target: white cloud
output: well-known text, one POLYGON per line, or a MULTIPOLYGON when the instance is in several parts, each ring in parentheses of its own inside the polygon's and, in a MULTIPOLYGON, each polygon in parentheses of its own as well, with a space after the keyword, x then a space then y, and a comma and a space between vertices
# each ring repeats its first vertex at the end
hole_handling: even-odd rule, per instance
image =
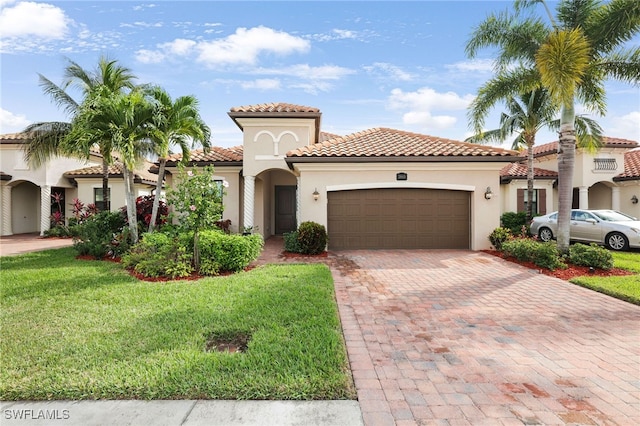
POLYGON ((469 94, 461 96, 453 92, 440 93, 428 87, 424 87, 414 92, 405 92, 400 89, 393 89, 388 99, 388 105, 389 109, 404 111, 403 116, 403 123, 410 125, 418 125, 428 129, 435 129, 440 130, 449 128, 456 124, 458 120, 454 115, 439 115, 434 113, 441 111, 460 111, 465 110, 475 97, 469 94))
POLYGON ((390 79, 397 81, 410 81, 414 79, 414 75, 403 70, 399 67, 395 65, 388 63, 376 62, 369 66, 365 66, 364 69, 371 74, 383 79, 387 81, 390 79))
POLYGON ((154 4, 140 4, 142 5, 137 5, 133 7, 133 9, 134 11, 138 11, 150 8, 153 8, 157 6, 154 4))
POLYGON ((251 28, 238 28, 235 33, 223 38, 210 41, 197 41, 185 39, 176 39, 170 42, 159 44, 155 50, 144 49, 137 51, 138 61, 145 63, 157 63, 175 56, 184 56, 195 55, 197 61, 213 68, 228 65, 252 65, 256 63, 260 55, 271 53, 281 55, 286 55, 296 53, 306 53, 310 48, 310 43, 306 40, 289 34, 285 32, 278 31, 262 26, 251 28))
POLYGON ((19 114, 15 114, 7 110, 0 108, 0 133, 4 134, 7 133, 13 133, 18 132, 22 130, 31 123, 24 115, 19 114))
POLYGON ((70 21, 62 9, 52 5, 44 3, 26 2, 20 2, 11 7, 4 7, 0 13, 0 32, 3 38, 10 37, 20 38, 21 37, 34 37, 50 39, 61 39, 66 35, 70 21))
POLYGON ((456 71, 471 72, 493 72, 493 60, 485 59, 474 59, 474 60, 458 62, 453 64, 449 64, 445 65, 445 68, 456 71))
POLYGON ((319 42, 327 42, 337 40, 351 40, 366 41, 367 38, 373 35, 373 31, 359 31, 340 29, 333 29, 330 33, 326 34, 313 34, 308 37, 319 42))
POLYGON ((347 68, 331 65, 326 65, 314 67, 307 64, 299 64, 280 68, 258 68, 251 72, 254 74, 273 75, 281 75, 310 80, 337 80, 347 75, 354 74, 356 71, 347 68))
POLYGON ((251 28, 238 28, 234 34, 222 39, 198 43, 197 48, 199 52, 197 60, 213 67, 230 64, 244 64, 251 65, 256 63, 259 56, 264 53, 272 53, 280 55, 285 55, 295 53, 306 53, 310 48, 310 43, 306 40, 289 34, 285 32, 278 31, 262 26, 251 28))
POLYGON ((618 137, 638 141, 640 142, 640 111, 633 111, 620 117, 612 117, 611 121, 613 125, 610 129, 605 129, 605 135, 613 137, 618 137))
POLYGON ((281 84, 280 80, 276 79, 256 79, 258 80, 240 82, 240 86, 244 89, 249 90, 254 90, 252 89, 264 91, 271 90, 278 90, 281 88, 281 84))
POLYGON ((136 51, 136 60, 141 63, 148 64, 153 64, 160 63, 165 60, 165 54, 161 52, 157 51, 153 51, 145 49, 140 50, 136 51))
POLYGON ((172 54, 180 56, 186 56, 192 53, 194 48, 197 44, 195 41, 186 39, 175 39, 174 41, 166 43, 160 44, 159 47, 168 54, 172 54))

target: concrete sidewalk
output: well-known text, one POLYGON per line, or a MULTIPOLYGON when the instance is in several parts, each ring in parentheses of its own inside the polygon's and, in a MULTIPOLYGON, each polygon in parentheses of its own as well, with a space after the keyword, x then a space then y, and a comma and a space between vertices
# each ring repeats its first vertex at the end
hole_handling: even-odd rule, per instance
POLYGON ((362 425, 363 421, 357 401, 260 401, 164 400, 144 401, 134 400, 120 401, 80 401, 16 402, 0 402, 1 422, 2 426, 13 425, 26 426, 30 425, 101 426, 141 425, 160 426, 184 425, 188 426, 209 425, 240 426, 290 426, 306 425, 329 426, 362 425))

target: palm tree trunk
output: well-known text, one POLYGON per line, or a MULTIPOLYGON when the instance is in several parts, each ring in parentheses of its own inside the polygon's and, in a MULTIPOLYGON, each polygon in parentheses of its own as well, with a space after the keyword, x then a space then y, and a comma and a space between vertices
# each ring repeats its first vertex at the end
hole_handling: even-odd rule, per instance
POLYGON ((151 219, 149 225, 148 232, 153 232, 155 225, 157 217, 159 206, 159 202, 165 171, 166 162, 166 158, 162 157, 163 158, 159 158, 159 170, 158 179, 156 187, 155 194, 153 202, 151 219))
POLYGON ((527 137, 526 143, 528 148, 527 163, 527 197, 526 224, 530 223, 533 217, 533 207, 534 179, 534 169, 533 162, 534 158, 533 147, 535 143, 535 137, 527 137))
POLYGON ((108 186, 109 174, 108 165, 107 161, 105 157, 103 157, 102 169, 103 175, 102 182, 103 210, 110 210, 110 203, 109 205, 110 200, 108 186))
POLYGON ((570 240, 570 224, 572 204, 573 188, 573 178, 575 163, 575 151, 576 147, 575 126, 575 111, 573 101, 570 106, 565 105, 562 109, 561 122, 559 136, 558 163, 558 195, 559 199, 558 218, 558 229, 557 242, 559 251, 563 254, 568 253, 570 240))
POLYGON ((125 165, 124 167, 125 193, 126 199, 127 215, 131 237, 132 244, 136 244, 139 238, 138 233, 138 229, 136 209, 136 204, 134 194, 134 176, 133 171, 129 170, 125 165))

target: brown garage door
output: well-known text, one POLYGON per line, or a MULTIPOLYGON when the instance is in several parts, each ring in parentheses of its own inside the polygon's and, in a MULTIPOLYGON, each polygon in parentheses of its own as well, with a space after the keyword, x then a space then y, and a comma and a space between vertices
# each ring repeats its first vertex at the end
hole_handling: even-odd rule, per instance
POLYGON ((329 245, 331 250, 350 249, 388 249, 411 248, 436 249, 470 249, 470 196, 468 192, 460 191, 405 188, 374 189, 328 192, 328 223, 329 245))

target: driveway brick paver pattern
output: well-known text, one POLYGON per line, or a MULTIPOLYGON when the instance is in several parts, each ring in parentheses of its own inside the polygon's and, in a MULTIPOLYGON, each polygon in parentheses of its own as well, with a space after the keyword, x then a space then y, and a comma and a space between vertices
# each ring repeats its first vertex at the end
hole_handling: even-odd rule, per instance
POLYGON ((343 251, 334 253, 330 259, 348 353, 365 425, 566 425, 640 425, 640 307, 527 269, 481 252, 436 250, 394 250, 390 251, 343 251))

